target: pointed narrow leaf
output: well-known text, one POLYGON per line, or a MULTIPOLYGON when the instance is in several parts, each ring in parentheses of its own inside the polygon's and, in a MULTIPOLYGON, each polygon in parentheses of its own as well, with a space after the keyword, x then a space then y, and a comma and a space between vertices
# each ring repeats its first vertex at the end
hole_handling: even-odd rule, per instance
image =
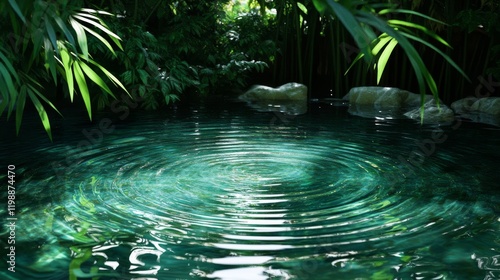
POLYGON ((354 65, 362 58, 363 58, 364 54, 360 52, 355 58, 349 67, 344 74, 344 75, 348 75, 347 74, 354 65))
POLYGON ((48 117, 47 113, 45 109, 34 93, 28 90, 28 94, 31 100, 38 112, 43 125, 48 135, 50 140, 52 141, 52 139, 50 121, 48 117))
POLYGON ((100 35, 94 31, 87 27, 83 25, 82 24, 82 28, 89 33, 98 39, 112 52, 115 57, 116 55, 116 54, 110 43, 100 35))
POLYGON ((116 98, 111 91, 104 81, 101 79, 99 75, 92 70, 89 66, 82 62, 80 62, 80 66, 86 75, 88 77, 95 83, 110 95, 114 98, 116 99, 116 98))
POLYGON ((9 0, 9 3, 11 7, 16 13, 23 22, 24 23, 26 23, 26 20, 19 7, 16 0, 9 0))
POLYGON ((372 53, 374 56, 378 55, 378 52, 382 49, 383 49, 386 44, 393 39, 393 38, 389 36, 385 33, 384 33, 380 35, 379 38, 378 42, 373 46, 372 53))
POLYGON ((4 52, 4 49, 0 47, 0 58, 3 62, 4 63, 0 63, 0 65, 3 64, 3 68, 4 67, 11 73, 10 76, 12 76, 18 84, 19 82, 19 78, 17 74, 17 72, 14 68, 10 59, 9 59, 1 52, 4 52))
POLYGON ((114 15, 110 13, 105 11, 99 10, 95 10, 87 8, 83 8, 80 10, 91 14, 94 13, 106 15, 111 16, 112 16, 114 15))
POLYGON ((70 57, 70 55, 67 49, 65 48, 61 48, 60 52, 63 66, 66 78, 66 82, 68 87, 68 91, 70 96, 70 101, 73 102, 74 90, 73 72, 72 65, 72 61, 70 57))
POLYGON ((442 21, 438 20, 434 18, 418 12, 410 10, 402 9, 386 9, 382 10, 377 14, 382 15, 390 13, 401 13, 415 15, 426 19, 438 23, 445 25, 449 25, 448 24, 442 21))
POLYGON ((416 36, 411 35, 403 32, 403 36, 405 36, 411 39, 419 42, 427 46, 439 54, 453 67, 464 77, 468 80, 467 81, 471 82, 471 81, 467 75, 451 58, 440 50, 440 49, 416 36))
POLYGON ((58 109, 38 90, 34 87, 34 85, 39 86, 37 87, 42 88, 42 85, 40 84, 32 78, 31 77, 27 77, 27 79, 31 82, 27 84, 28 88, 31 92, 35 94, 52 108, 60 115, 62 116, 62 115, 58 109))
POLYGON ((46 17, 45 20, 45 24, 46 30, 48 34, 50 41, 54 50, 57 50, 57 37, 53 27, 51 23, 50 22, 48 17, 46 17))
POLYGON ((300 10, 306 15, 308 14, 308 13, 307 9, 305 5, 299 2, 297 2, 297 5, 300 10))
POLYGON ((78 61, 75 61, 73 65, 74 74, 81 94, 87 110, 89 117, 90 120, 92 120, 92 116, 91 105, 90 95, 84 74, 80 66, 78 61))
POLYGON ((51 74, 55 84, 57 85, 57 82, 56 63, 54 50, 49 39, 45 38, 44 40, 45 52, 45 64, 51 74))
POLYGON ((65 24, 60 17, 54 17, 54 19, 60 28, 63 32, 66 38, 69 42, 73 49, 76 44, 73 36, 65 24))
POLYGON ((88 61, 88 54, 89 56, 88 49, 88 44, 85 32, 80 23, 75 20, 71 18, 70 17, 69 21, 75 31, 77 35, 77 40, 79 45, 82 52, 83 58, 88 61))
POLYGON ((108 29, 100 23, 93 21, 85 17, 80 16, 78 15, 74 15, 73 17, 86 22, 98 28, 110 36, 116 39, 120 39, 120 37, 108 29))
MULTIPOLYGON (((9 100, 7 98, 3 98, 0 102, 0 117, 2 116, 4 111, 7 107, 9 103, 9 100)), ((2 86, 2 82, 0 78, 0 86, 2 86)))
POLYGON ((405 26, 417 29, 422 31, 429 36, 430 36, 439 42, 448 47, 451 48, 451 46, 441 37, 425 27, 424 26, 409 22, 400 20, 388 20, 387 22, 392 25, 405 26))
POLYGON ((7 88, 10 94, 10 101, 9 103, 8 118, 14 109, 15 102, 18 95, 18 92, 11 78, 10 74, 5 67, 1 64, 0 65, 0 78, 3 78, 7 86, 7 88))
POLYGON ((382 53, 379 58, 377 64, 377 84, 381 83, 380 82, 381 77, 384 71, 386 65, 390 57, 393 50, 398 43, 393 37, 382 53))
POLYGON ((365 55, 364 57, 366 61, 370 62, 373 57, 370 48, 370 44, 374 38, 370 37, 361 26, 357 18, 347 9, 342 5, 332 0, 328 0, 327 3, 333 13, 337 15, 338 18, 346 28, 351 35, 354 39, 357 45, 365 55))
POLYGON ((117 86, 118 86, 124 90, 130 97, 132 97, 130 94, 120 81, 112 74, 106 69, 94 61, 93 60, 89 60, 89 64, 90 63, 96 66, 102 71, 103 71, 106 76, 117 86))
POLYGON ((428 71, 422 59, 419 54, 410 42, 403 36, 393 28, 387 25, 387 23, 375 16, 366 12, 360 11, 358 14, 358 18, 360 21, 372 26, 394 38, 395 38, 406 53, 415 72, 419 86, 420 94, 425 94, 425 89, 426 91, 424 76, 421 72, 426 71, 428 74, 428 71))

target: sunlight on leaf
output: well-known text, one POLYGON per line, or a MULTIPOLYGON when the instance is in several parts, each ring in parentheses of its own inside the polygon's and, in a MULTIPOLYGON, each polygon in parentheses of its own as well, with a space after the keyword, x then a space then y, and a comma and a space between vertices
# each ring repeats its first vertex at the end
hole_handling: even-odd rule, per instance
POLYGON ((71 18, 69 20, 71 24, 77 35, 77 40, 81 50, 83 58, 87 60, 89 55, 88 50, 88 44, 86 35, 84 30, 80 24, 75 20, 71 18))
POLYGON ((66 77, 66 81, 70 98, 70 101, 73 102, 74 92, 74 83, 73 79, 72 60, 70 57, 70 53, 68 51, 64 46, 60 46, 60 52, 65 75, 66 77))
POLYGON ((379 85, 382 74, 384 73, 385 67, 391 55, 393 50, 398 43, 394 38, 391 38, 391 39, 389 43, 384 50, 380 56, 377 63, 377 85, 378 83, 379 85))
POLYGON ((86 64, 80 61, 79 64, 83 71, 86 75, 88 77, 96 84, 100 87, 110 95, 115 98, 116 98, 111 91, 104 81, 101 79, 99 75, 95 72, 86 64))
POLYGON ((73 65, 73 68, 75 79, 77 83, 84 102, 89 116, 89 119, 92 120, 92 113, 91 106, 90 95, 87 84, 85 78, 85 76, 79 64, 79 61, 75 61, 73 65))

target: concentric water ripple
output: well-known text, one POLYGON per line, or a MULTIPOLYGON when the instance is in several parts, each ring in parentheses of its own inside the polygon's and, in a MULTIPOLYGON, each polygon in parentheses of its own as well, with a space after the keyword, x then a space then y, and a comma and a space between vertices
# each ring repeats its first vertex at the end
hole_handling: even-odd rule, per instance
MULTIPOLYGON (((39 213, 23 211, 34 217, 23 219, 28 223, 39 223, 44 239, 59 243, 72 243, 70 259, 63 248, 52 253, 73 267, 81 267, 78 276, 82 278, 98 275, 113 277, 120 275, 151 277, 150 279, 205 278, 228 279, 462 279, 460 275, 498 275, 496 270, 480 271, 475 260, 500 254, 498 198, 479 193, 483 182, 477 175, 465 177, 445 170, 456 161, 455 157, 469 157, 477 149, 457 155, 443 151, 426 158, 423 164, 413 166, 408 173, 408 163, 399 158, 406 158, 429 128, 420 129, 412 124, 375 123, 357 119, 318 122, 304 117, 287 124, 270 124, 270 114, 252 115, 252 119, 224 114, 215 119, 195 113, 190 118, 162 120, 145 118, 140 124, 119 126, 99 143, 84 151, 63 144, 39 149, 38 153, 54 155, 56 163, 51 166, 60 176, 46 176, 44 185, 26 170, 25 189, 38 190, 39 213), (40 186, 53 186, 52 191, 45 195, 40 186)), ((32 267, 40 269, 42 261, 38 260, 32 267)), ((40 233, 32 230, 27 233, 34 236, 40 233)))

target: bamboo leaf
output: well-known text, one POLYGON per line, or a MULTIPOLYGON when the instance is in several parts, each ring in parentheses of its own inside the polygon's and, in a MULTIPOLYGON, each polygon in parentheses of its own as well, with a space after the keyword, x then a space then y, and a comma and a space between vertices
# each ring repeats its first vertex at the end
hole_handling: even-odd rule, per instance
POLYGON ((386 44, 393 39, 393 38, 387 35, 387 33, 384 33, 379 36, 378 41, 375 45, 372 50, 372 53, 375 57, 381 49, 383 49, 386 44))
POLYGON ((367 62, 371 61, 373 56, 370 49, 370 44, 375 38, 370 37, 361 26, 358 20, 350 11, 340 4, 332 0, 327 0, 328 5, 334 14, 336 14, 339 19, 351 35, 355 41, 357 45, 364 54, 364 57, 367 62))
POLYGON ((427 46, 439 54, 454 68, 463 76, 467 79, 467 81, 471 82, 469 78, 465 72, 447 55, 444 53, 438 48, 424 40, 416 36, 410 35, 412 34, 402 33, 403 35, 411 39, 421 43, 427 46))
MULTIPOLYGON (((73 36, 65 24, 60 17, 54 17, 54 19, 60 28, 63 32, 67 40, 69 41, 70 45, 74 47, 76 44, 73 36)), ((76 53, 76 50, 75 51, 76 53)))
POLYGON ((308 13, 307 9, 305 5, 299 2, 297 2, 297 5, 300 10, 306 15, 308 14, 308 13))
POLYGON ((87 8, 83 8, 80 10, 91 14, 92 13, 102 14, 105 15, 112 16, 114 15, 110 13, 105 11, 100 10, 96 10, 87 8))
POLYGON ((436 19, 432 17, 426 15, 415 11, 403 9, 383 9, 385 10, 381 10, 378 14, 380 15, 384 15, 390 13, 402 13, 406 14, 415 15, 426 19, 438 23, 445 25, 449 25, 444 22, 436 19))
POLYGON ((48 135, 50 140, 52 141, 51 129, 50 122, 48 115, 45 109, 34 93, 29 90, 28 89, 28 94, 31 100, 38 112, 43 125, 48 135))
POLYGON ((121 88, 131 97, 132 97, 130 94, 120 81, 112 74, 106 69, 94 61, 93 60, 89 60, 89 64, 90 63, 98 67, 115 85, 115 86, 119 86, 121 88))
MULTIPOLYGON (((0 102, 0 116, 2 116, 4 111, 7 107, 9 103, 9 99, 5 98, 3 98, 0 102)), ((3 86, 3 81, 4 80, 0 79, 0 86, 3 86)))
POLYGON ((30 31, 34 33, 31 34, 33 42, 32 44, 33 48, 33 51, 32 49, 30 57, 29 59, 27 68, 29 69, 35 60, 39 57, 43 43, 43 40, 44 38, 41 32, 34 31, 30 31))
MULTIPOLYGON (((93 19, 99 22, 100 25, 105 28, 111 32, 109 27, 107 26, 105 22, 98 17, 88 13, 78 13, 75 15, 86 17, 90 19, 93 19)), ((121 38, 119 38, 119 36, 113 33, 116 37, 117 38, 110 37, 113 39, 121 40, 121 38)), ((106 12, 101 13, 104 14, 113 15, 106 12)), ((121 50, 121 46, 119 42, 117 44, 120 48, 121 50)), ((98 13, 101 11, 95 11, 94 9, 94 12, 98 13)), ((83 8, 82 10, 84 10, 83 8)), ((153 37, 154 39, 154 36, 153 37)))
POLYGON ((115 57, 116 55, 116 54, 114 50, 107 40, 97 33, 89 28, 83 25, 81 25, 82 28, 98 39, 112 52, 115 57))
POLYGON ((62 115, 56 107, 39 91, 33 86, 33 84, 39 87, 40 88, 42 88, 42 85, 40 84, 32 78, 28 76, 25 77, 31 82, 27 84, 28 87, 31 92, 35 93, 41 99, 45 102, 52 108, 60 115, 62 116, 62 115))
POLYGON ((377 84, 381 83, 380 82, 381 77, 384 71, 386 65, 388 61, 393 50, 398 43, 393 37, 391 40, 384 50, 380 56, 378 60, 377 67, 377 84))
POLYGON ((86 64, 82 62, 80 62, 80 66, 86 75, 95 83, 105 91, 109 94, 116 99, 116 98, 111 91, 104 81, 101 79, 99 75, 95 72, 86 64))
POLYGON ((61 55, 62 63, 64 70, 66 78, 66 82, 67 84, 71 102, 73 102, 74 90, 73 72, 72 65, 72 61, 70 57, 70 55, 68 51, 65 47, 61 47, 60 53, 61 55))
POLYGON ((405 26, 417 29, 422 31, 426 34, 437 40, 437 41, 450 48, 452 47, 441 37, 425 27, 421 25, 405 21, 399 20, 388 20, 387 22, 392 25, 405 26))
POLYGON ((362 58, 363 58, 364 54, 363 53, 359 53, 355 58, 349 67, 344 74, 344 75, 348 75, 347 74, 354 65, 362 58))
POLYGON ((88 113, 90 120, 92 120, 92 116, 91 105, 90 95, 84 74, 80 66, 78 61, 75 61, 73 65, 74 75, 75 75, 75 79, 77 83, 88 113))
POLYGON ((9 0, 9 3, 11 7, 16 13, 23 22, 24 23, 26 24, 26 20, 19 7, 16 0, 9 0))
POLYGON ((46 38, 44 38, 45 54, 45 65, 50 71, 51 74, 55 84, 57 85, 57 81, 56 64, 54 49, 52 47, 50 40, 46 38))
POLYGON ((2 53, 7 51, 4 49, 0 47, 0 58, 3 62, 3 68, 4 66, 7 70, 7 71, 11 73, 9 76, 11 76, 12 75, 17 83, 19 82, 19 78, 17 74, 17 72, 14 68, 10 59, 9 59, 2 53))
POLYGON ((421 94, 425 94, 426 89, 424 76, 422 72, 428 72, 428 71, 420 56, 416 50, 407 39, 379 18, 371 14, 361 11, 358 14, 358 18, 360 21, 375 27, 379 30, 386 33, 390 36, 396 39, 406 53, 415 72, 419 86, 420 92, 421 94))
POLYGON ((46 17, 45 20, 45 24, 46 30, 48 34, 50 41, 52 45, 53 49, 57 50, 57 37, 53 27, 49 20, 50 19, 46 17))
POLYGON ((75 31, 77 35, 77 40, 79 45, 82 52, 83 58, 88 61, 88 54, 89 56, 88 49, 88 44, 85 32, 80 23, 75 20, 69 17, 69 21, 75 31))
POLYGON ((93 21, 87 18, 80 15, 74 15, 73 17, 85 22, 86 22, 98 28, 110 36, 111 37, 120 40, 120 37, 108 29, 100 23, 93 21))
POLYGON ((8 117, 6 118, 9 118, 11 113, 14 109, 15 104, 17 96, 18 96, 18 92, 11 78, 11 76, 7 70, 6 67, 0 64, 0 77, 2 77, 5 82, 7 86, 7 88, 10 94, 8 117))

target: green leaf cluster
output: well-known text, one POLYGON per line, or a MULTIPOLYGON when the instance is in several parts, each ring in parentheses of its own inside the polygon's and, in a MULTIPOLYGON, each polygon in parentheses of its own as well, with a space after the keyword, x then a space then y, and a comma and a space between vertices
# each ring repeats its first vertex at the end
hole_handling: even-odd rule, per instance
POLYGON ((118 36, 111 31, 105 23, 101 20, 100 16, 111 16, 106 12, 89 9, 85 9, 66 0, 48 1, 44 0, 26 1, 19 1, 12 0, 0 3, 0 16, 2 20, 0 27, 9 34, 0 41, 0 87, 8 90, 1 92, 0 111, 0 117, 6 109, 8 119, 15 110, 16 114, 16 130, 19 134, 25 105, 27 98, 38 111, 42 124, 51 139, 51 130, 49 117, 45 107, 47 105, 59 113, 53 102, 53 96, 45 92, 44 87, 50 83, 57 86, 62 81, 67 89, 66 93, 73 102, 74 94, 78 93, 85 104, 89 117, 92 118, 91 97, 87 80, 91 81, 99 87, 107 94, 112 95, 111 91, 106 82, 109 81, 125 90, 125 88, 117 78, 93 59, 89 49, 89 36, 94 38, 104 45, 109 52, 114 53, 110 40, 119 48, 121 48, 118 36))
POLYGON ((416 16, 444 24, 424 14, 411 10, 399 9, 395 5, 379 3, 373 3, 369 1, 350 1, 314 0, 315 7, 322 13, 328 13, 337 17, 351 34, 361 51, 354 63, 363 57, 366 62, 374 64, 377 70, 377 83, 379 83, 388 61, 397 44, 403 49, 411 64, 418 82, 422 99, 421 114, 422 122, 426 89, 429 88, 435 99, 439 103, 437 86, 435 81, 423 60, 411 41, 423 44, 439 54, 452 66, 465 77, 467 76, 456 63, 447 55, 437 47, 422 37, 426 35, 447 47, 451 47, 447 42, 431 30, 421 25, 407 20, 385 18, 389 15, 399 14, 416 16), (376 36, 377 31, 382 33, 376 36))

